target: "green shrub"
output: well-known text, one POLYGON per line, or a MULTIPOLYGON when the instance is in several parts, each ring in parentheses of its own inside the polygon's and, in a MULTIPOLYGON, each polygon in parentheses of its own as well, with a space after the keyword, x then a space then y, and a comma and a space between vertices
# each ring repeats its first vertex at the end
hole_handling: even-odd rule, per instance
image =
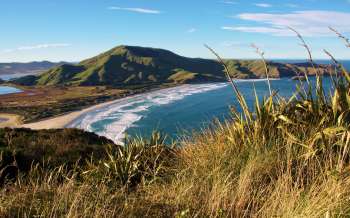
MULTIPOLYGON (((95 134, 76 129, 44 130, 37 131, 26 129, 14 129, 6 128, 4 129, 0 129, 0 153, 1 155, 0 170, 8 166, 15 166, 19 171, 24 173, 29 171, 32 166, 38 164, 52 169, 64 165, 68 167, 72 166, 79 161, 83 163, 85 159, 100 159, 106 156, 106 146, 112 142, 104 137, 100 137, 95 134)), ((7 174, 3 174, 1 178, 2 179, 7 174)))

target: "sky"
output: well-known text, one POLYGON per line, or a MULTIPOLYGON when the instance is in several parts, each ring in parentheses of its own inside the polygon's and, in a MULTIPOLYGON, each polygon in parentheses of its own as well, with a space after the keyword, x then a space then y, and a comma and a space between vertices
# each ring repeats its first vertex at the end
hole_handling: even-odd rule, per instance
POLYGON ((329 25, 350 38, 350 0, 241 0, 86 0, 0 0, 0 62, 23 62, 47 60, 52 61, 72 61, 76 62, 96 55, 119 45, 129 45, 162 48, 189 57, 215 58, 203 45, 207 44, 213 48, 224 58, 251 59, 260 58, 250 44, 255 44, 263 51, 267 59, 305 59, 307 55, 294 33, 286 28, 292 27, 300 32, 310 46, 315 59, 328 59, 322 49, 326 49, 339 59, 350 59, 350 49, 328 29, 329 25))

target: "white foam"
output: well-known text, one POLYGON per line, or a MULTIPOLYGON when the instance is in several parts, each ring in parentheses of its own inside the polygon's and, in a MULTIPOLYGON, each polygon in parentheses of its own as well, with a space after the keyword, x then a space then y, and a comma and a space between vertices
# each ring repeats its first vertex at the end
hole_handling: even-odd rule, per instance
MULTIPOLYGON (((266 78, 262 78, 264 79, 233 79, 234 82, 239 82, 237 83, 244 82, 263 82, 268 81, 268 79, 266 78)), ((279 78, 270 78, 269 80, 271 81, 278 80, 282 80, 279 78)))
POLYGON ((136 122, 147 116, 146 112, 153 106, 166 105, 182 99, 188 96, 213 90, 225 87, 228 83, 215 83, 211 84, 185 85, 172 88, 164 89, 124 98, 117 101, 105 107, 90 111, 82 115, 66 127, 74 127, 97 133, 110 139, 117 143, 121 143, 124 136, 125 131, 129 128, 134 126, 136 122), (103 125, 103 129, 97 129, 93 127, 98 124, 103 125))

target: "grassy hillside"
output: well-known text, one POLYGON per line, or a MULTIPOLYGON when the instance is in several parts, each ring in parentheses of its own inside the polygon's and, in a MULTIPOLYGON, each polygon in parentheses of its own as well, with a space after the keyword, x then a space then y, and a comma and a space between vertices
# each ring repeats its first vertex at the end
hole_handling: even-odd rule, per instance
MULTIPOLYGON (((286 64, 271 62, 267 62, 267 65, 270 78, 274 78, 291 77, 298 75, 305 75, 305 73, 309 75, 315 76, 317 70, 320 75, 327 75, 332 71, 329 66, 323 65, 319 65, 315 64, 315 68, 313 68, 311 64, 307 63, 286 64)), ((266 76, 265 64, 260 60, 224 60, 227 66, 231 75, 231 77, 236 78, 244 79, 265 78, 266 76)))
MULTIPOLYGON (((149 85, 170 83, 174 84, 181 83, 213 82, 220 81, 225 81, 223 74, 224 67, 216 61, 212 60, 196 58, 186 58, 166 50, 159 49, 129 46, 119 46, 90 59, 83 61, 76 65, 72 65, 66 64, 53 68, 39 76, 30 76, 13 80, 14 83, 22 85, 72 85, 89 86, 104 85, 121 87, 136 85, 149 85)), ((226 60, 227 65, 231 73, 233 78, 262 78, 266 76, 264 64, 260 61, 254 61, 226 60)), ((271 77, 279 77, 294 76, 300 73, 307 72, 311 65, 285 64, 271 63, 269 65, 269 73, 271 77)), ((323 73, 329 70, 326 66, 318 65, 319 70, 323 73)))

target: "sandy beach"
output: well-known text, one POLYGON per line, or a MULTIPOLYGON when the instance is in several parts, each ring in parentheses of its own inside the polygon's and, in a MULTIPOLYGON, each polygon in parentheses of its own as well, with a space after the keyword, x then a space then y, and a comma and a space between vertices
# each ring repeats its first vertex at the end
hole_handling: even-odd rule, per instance
POLYGON ((82 115, 97 109, 105 107, 115 103, 121 100, 121 99, 111 101, 95 105, 82 110, 69 113, 65 115, 60 116, 37 122, 20 125, 16 126, 17 127, 29 128, 34 130, 47 129, 55 129, 64 128, 66 127, 75 120, 79 118, 82 115))
MULTIPOLYGON (((29 128, 34 130, 47 129, 58 129, 67 127, 70 124, 81 116, 92 111, 105 107, 123 100, 127 98, 133 97, 150 93, 163 89, 165 88, 155 88, 146 92, 134 95, 132 95, 117 99, 99 104, 83 109, 79 111, 75 111, 67 114, 51 118, 37 122, 25 124, 18 124, 14 126, 12 124, 11 127, 21 128, 29 128)), ((11 126, 5 126, 5 125, 2 127, 9 127, 11 126)), ((170 88, 172 87, 167 87, 170 88)))
MULTIPOLYGON (((76 111, 55 117, 40 121, 31 123, 23 124, 21 116, 14 114, 10 114, 0 113, 0 128, 10 127, 13 128, 29 128, 34 130, 47 129, 57 129, 66 127, 81 116, 87 113, 95 110, 101 108, 108 106, 129 97, 135 96, 135 95, 131 95, 126 97, 117 99, 88 107, 79 111, 76 111)), ((136 96, 155 91, 162 89, 163 88, 155 88, 143 93, 136 94, 136 96)))

